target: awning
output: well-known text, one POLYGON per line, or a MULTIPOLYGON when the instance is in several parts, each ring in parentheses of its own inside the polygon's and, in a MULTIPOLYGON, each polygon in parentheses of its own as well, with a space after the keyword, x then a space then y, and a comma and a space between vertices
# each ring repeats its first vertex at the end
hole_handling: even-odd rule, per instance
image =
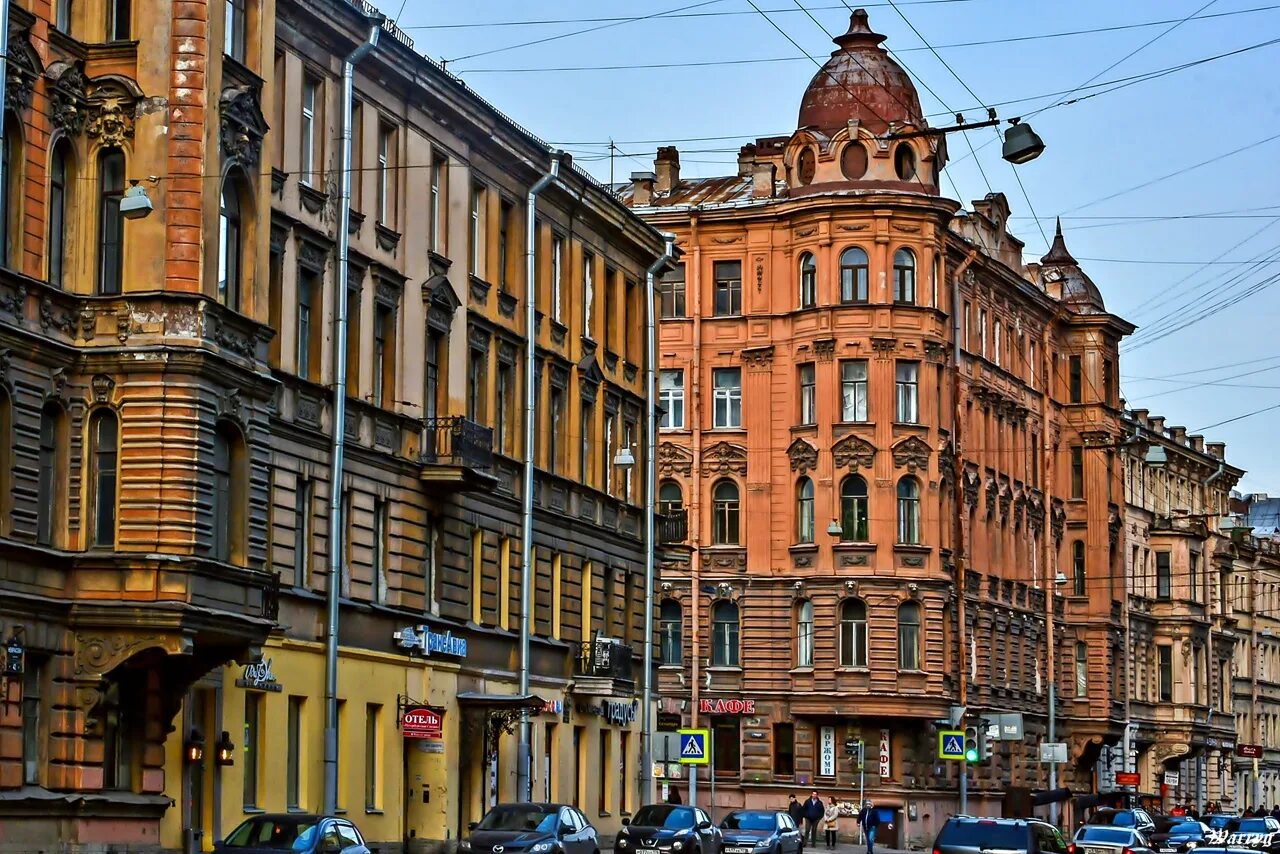
POLYGON ((503 695, 472 692, 465 692, 455 695, 460 706, 499 710, 519 710, 524 709, 539 710, 543 708, 545 701, 533 694, 517 695, 503 695))

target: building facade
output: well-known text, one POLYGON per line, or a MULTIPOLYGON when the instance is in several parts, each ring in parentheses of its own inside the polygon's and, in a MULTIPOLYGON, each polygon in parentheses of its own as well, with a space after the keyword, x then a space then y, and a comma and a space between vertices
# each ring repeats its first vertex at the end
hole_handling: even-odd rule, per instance
POLYGON ((663 564, 660 618, 662 699, 669 722, 711 727, 715 749, 716 807, 782 806, 788 794, 813 789, 854 801, 864 791, 897 816, 887 844, 928 840, 957 805, 956 766, 937 759, 936 723, 964 704, 972 720, 1021 712, 1023 729, 970 771, 970 812, 999 811, 1006 790, 1047 787, 1036 745, 1046 737, 1048 679, 1058 680, 1058 737, 1070 746, 1062 780, 1077 792, 1094 790, 1101 751, 1123 737, 1124 686, 1107 675, 1122 657, 1123 543, 1117 344, 1133 327, 1106 311, 1100 293, 1066 249, 1061 232, 1040 265, 1023 265, 1004 196, 993 193, 966 212, 938 192, 946 152, 938 136, 896 136, 926 128, 914 88, 859 12, 803 96, 796 132, 743 146, 737 176, 682 180, 678 150, 659 148, 654 171, 634 174, 622 197, 648 222, 677 235, 684 263, 661 284, 659 501, 665 513, 687 519, 688 560, 663 564), (1083 565, 1078 587, 1062 590, 1053 580, 1075 558, 1083 565), (865 746, 864 775, 845 753, 860 740, 865 746))
POLYGON ((431 846, 456 837, 493 802, 516 795, 515 721, 532 710, 534 794, 579 805, 606 833, 639 801, 638 658, 643 632, 643 276, 663 251, 663 239, 567 160, 537 201, 534 282, 526 278, 526 195, 552 165, 549 147, 415 51, 407 36, 388 23, 355 74, 345 419, 332 415, 343 59, 370 35, 370 6, 336 0, 194 4, 17 0, 12 10, 5 132, 5 253, 0 271, 0 494, 5 495, 0 621, 24 672, 9 676, 0 752, 4 845, 207 850, 250 814, 323 809, 326 592, 340 584, 336 802, 378 850, 431 846), (530 692, 518 694, 523 468, 525 306, 536 300, 537 422, 530 692), (437 738, 405 740, 401 715, 422 704, 443 718, 437 738), (329 474, 332 430, 346 433, 347 463, 337 484, 329 474), (334 538, 328 508, 336 490, 345 531, 334 538), (632 471, 614 464, 627 445, 641 458, 632 471), (340 575, 331 581, 329 558, 340 541, 340 575))

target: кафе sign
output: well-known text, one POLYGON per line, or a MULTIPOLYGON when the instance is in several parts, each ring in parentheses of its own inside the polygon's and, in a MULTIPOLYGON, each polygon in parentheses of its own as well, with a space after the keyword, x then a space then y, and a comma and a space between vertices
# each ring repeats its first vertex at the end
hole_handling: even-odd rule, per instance
POLYGON ((752 699, 722 699, 718 698, 712 699, 703 698, 699 700, 699 714, 714 715, 756 715, 756 701, 752 699))

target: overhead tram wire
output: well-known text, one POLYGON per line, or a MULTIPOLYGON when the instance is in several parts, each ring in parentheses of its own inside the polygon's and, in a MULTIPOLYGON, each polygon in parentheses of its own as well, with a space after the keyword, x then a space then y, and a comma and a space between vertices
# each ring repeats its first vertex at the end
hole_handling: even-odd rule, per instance
POLYGON ((1177 374, 1155 377, 1129 377, 1138 381, 1153 380, 1160 380, 1205 373, 1209 373, 1247 365, 1253 365, 1265 362, 1280 360, 1280 354, 1257 358, 1189 371, 1184 371, 1177 374))

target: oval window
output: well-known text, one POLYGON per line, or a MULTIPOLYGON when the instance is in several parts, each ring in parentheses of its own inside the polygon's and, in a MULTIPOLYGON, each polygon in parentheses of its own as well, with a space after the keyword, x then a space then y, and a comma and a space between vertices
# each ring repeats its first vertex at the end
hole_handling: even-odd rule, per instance
POLYGON ((797 167, 797 174, 799 182, 802 186, 806 186, 813 181, 816 169, 815 157, 812 150, 806 148, 799 155, 797 167))
POLYGON ((865 147, 860 142, 851 142, 844 148, 841 158, 842 172, 847 179, 856 180, 864 176, 868 166, 868 159, 865 147))
POLYGON ((909 143, 901 143, 895 151, 895 167, 898 177, 903 180, 913 180, 916 176, 916 157, 913 149, 909 143))

